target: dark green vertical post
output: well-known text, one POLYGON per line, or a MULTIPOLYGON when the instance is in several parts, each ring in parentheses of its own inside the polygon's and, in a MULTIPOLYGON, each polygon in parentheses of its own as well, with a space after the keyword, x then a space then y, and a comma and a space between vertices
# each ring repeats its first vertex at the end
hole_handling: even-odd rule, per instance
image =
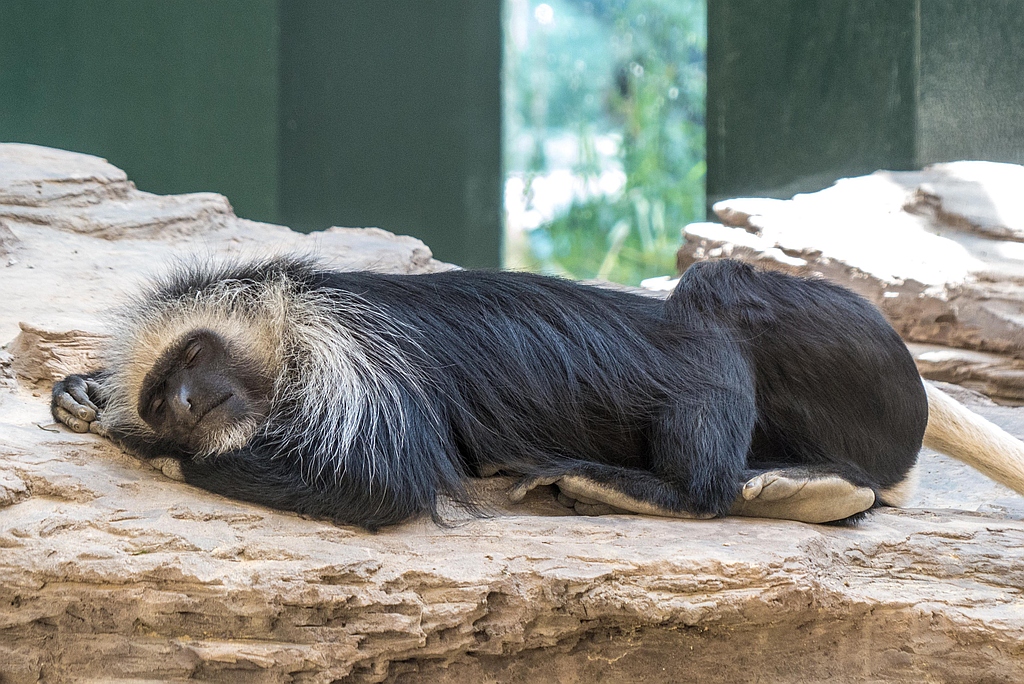
POLYGON ((500 68, 501 64, 500 0, 454 0, 290 0, 281 4, 281 149, 280 197, 283 222, 299 229, 372 225, 422 238, 439 258, 470 266, 498 266, 501 232, 500 68))

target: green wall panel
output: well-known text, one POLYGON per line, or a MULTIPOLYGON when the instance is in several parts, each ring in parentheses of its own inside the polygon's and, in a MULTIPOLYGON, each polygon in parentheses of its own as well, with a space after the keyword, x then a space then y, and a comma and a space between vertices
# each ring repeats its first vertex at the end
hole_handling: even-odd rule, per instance
POLYGON ((873 171, 881 166, 904 169, 914 166, 916 132, 914 124, 916 77, 915 0, 709 0, 707 139, 708 173, 708 203, 736 195, 790 196, 795 192, 819 189, 839 177, 873 171))
POLYGON ((292 0, 282 4, 281 213, 285 222, 298 228, 375 225, 393 232, 412 234, 424 239, 438 257, 468 266, 499 266, 501 219, 500 1, 454 0, 408 2, 404 0, 292 0))
POLYGON ((1024 0, 985 0, 979 3, 953 0, 921 0, 921 70, 919 116, 920 143, 919 160, 921 164, 959 159, 972 159, 1024 163, 1024 0))
POLYGON ((708 202, 743 195, 782 197, 823 188, 838 178, 880 169, 910 169, 934 162, 967 159, 1024 162, 1024 0, 987 0, 978 3, 959 0, 709 0, 707 172, 708 202))
POLYGON ((161 193, 213 190, 228 195, 239 215, 263 220, 277 219, 278 89, 277 0, 102 0, 4 0, 0 5, 0 139, 41 144, 100 155, 125 170, 141 189, 161 193))
POLYGON ((161 194, 211 190, 227 195, 239 215, 309 230, 335 225, 374 226, 423 238, 440 258, 471 266, 499 266, 501 231, 500 0, 377 0, 3 0, 0 4, 0 140, 29 142, 96 154, 125 169, 140 188, 161 194))

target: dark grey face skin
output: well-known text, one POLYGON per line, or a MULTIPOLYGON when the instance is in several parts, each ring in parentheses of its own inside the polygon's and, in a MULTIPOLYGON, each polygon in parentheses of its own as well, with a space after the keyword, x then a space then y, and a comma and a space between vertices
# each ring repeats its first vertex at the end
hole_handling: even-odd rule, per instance
POLYGON ((221 336, 209 330, 193 330, 169 348, 145 376, 140 393, 138 407, 140 417, 163 439, 179 445, 187 451, 198 453, 217 449, 216 435, 225 433, 243 421, 255 419, 257 424, 267 417, 270 404, 271 380, 231 353, 230 347, 221 336))

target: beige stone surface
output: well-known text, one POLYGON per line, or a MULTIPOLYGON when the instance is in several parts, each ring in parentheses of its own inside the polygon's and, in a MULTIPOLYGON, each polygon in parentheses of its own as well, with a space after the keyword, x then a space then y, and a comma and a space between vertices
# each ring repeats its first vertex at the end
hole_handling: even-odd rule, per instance
POLYGON ((911 172, 880 171, 867 176, 845 179, 820 192, 795 196, 792 200, 742 198, 718 202, 713 209, 723 224, 692 224, 684 230, 685 242, 678 256, 681 268, 699 259, 734 257, 792 273, 823 276, 846 285, 875 302, 906 340, 993 352, 1024 358, 1024 192, 1024 167, 986 162, 953 162, 911 172))
MULTIPOLYGON (((450 528, 418 520, 374 534, 224 499, 168 479, 97 437, 55 429, 48 415, 48 377, 88 364, 103 326, 103 311, 134 283, 172 258, 198 249, 212 255, 315 246, 335 263, 408 272, 440 268, 420 242, 375 231, 335 231, 311 237, 237 219, 216 196, 140 197, 118 170, 94 158, 38 148, 0 145, 0 214, 13 235, 10 267, 0 264, 0 340, 12 340, 0 354, 0 682, 120 681, 329 682, 333 681, 532 682, 1008 682, 1024 680, 1024 499, 941 456, 924 455, 921 492, 910 510, 881 509, 853 528, 735 518, 701 522, 625 516, 576 518, 554 503, 550 488, 539 488, 517 507, 504 503, 505 480, 481 481, 481 495, 493 502, 490 516, 472 520, 453 514, 450 528)), ((1024 436, 1021 412, 965 395, 982 413, 1024 436)))

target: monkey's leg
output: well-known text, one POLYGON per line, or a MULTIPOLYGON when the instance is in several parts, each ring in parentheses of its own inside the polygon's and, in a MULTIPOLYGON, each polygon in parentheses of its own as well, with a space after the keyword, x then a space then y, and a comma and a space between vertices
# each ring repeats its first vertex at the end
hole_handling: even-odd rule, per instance
POLYGON ((651 471, 583 461, 571 461, 561 468, 555 467, 526 479, 511 494, 514 501, 535 485, 555 483, 579 513, 596 514, 621 510, 650 515, 690 518, 709 518, 728 513, 738 493, 755 416, 752 380, 747 373, 745 365, 729 355, 729 348, 724 344, 710 349, 704 372, 713 372, 714 382, 699 383, 699 396, 682 396, 664 407, 650 425, 647 442, 650 450, 651 471))
POLYGON ((556 484, 560 490, 559 501, 583 515, 599 515, 617 513, 634 513, 657 516, 696 519, 706 519, 714 517, 715 513, 692 513, 680 507, 680 495, 672 486, 648 472, 593 463, 581 462, 575 466, 566 468, 567 474, 529 477, 521 481, 508 495, 513 502, 521 501, 529 491, 538 486, 556 484))
POLYGON ((810 523, 821 523, 843 520, 871 508, 875 502, 875 493, 871 488, 859 486, 836 474, 802 467, 793 467, 766 471, 755 475, 747 480, 730 510, 730 515, 794 520, 810 523))
MULTIPOLYGON (((811 472, 803 468, 773 470, 758 474, 748 480, 729 511, 731 515, 793 520, 810 523, 820 523, 844 520, 869 509, 875 504, 875 494, 870 488, 858 486, 835 474, 811 472)), ((581 475, 570 475, 559 478, 532 478, 520 484, 512 494, 520 497, 535 486, 555 483, 560 489, 559 502, 583 515, 602 515, 618 513, 630 513, 683 518, 710 518, 710 514, 694 515, 655 504, 645 498, 638 498, 625 493, 620 489, 581 475)))

